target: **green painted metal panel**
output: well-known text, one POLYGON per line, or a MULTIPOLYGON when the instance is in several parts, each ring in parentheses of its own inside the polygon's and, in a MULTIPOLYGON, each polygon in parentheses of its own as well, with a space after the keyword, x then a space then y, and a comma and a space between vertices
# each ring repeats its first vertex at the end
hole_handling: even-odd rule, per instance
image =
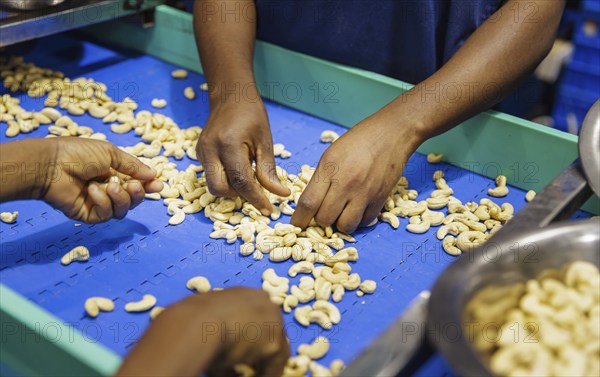
POLYGON ((0 322, 1 334, 0 361, 24 376, 100 376, 113 374, 121 363, 121 358, 113 352, 83 334, 78 330, 23 297, 5 285, 0 284, 0 322))

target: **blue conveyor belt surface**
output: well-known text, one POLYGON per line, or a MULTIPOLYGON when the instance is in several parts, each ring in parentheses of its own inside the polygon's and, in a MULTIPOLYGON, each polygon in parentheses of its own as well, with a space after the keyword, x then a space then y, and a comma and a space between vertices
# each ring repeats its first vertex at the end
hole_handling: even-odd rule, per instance
MULTIPOLYGON (((94 225, 77 224, 42 202, 21 201, 2 204, 2 211, 18 210, 20 214, 16 224, 0 226, 1 249, 0 280, 27 298, 83 332, 89 341, 98 342, 122 355, 127 353, 150 323, 148 313, 126 313, 123 308, 126 302, 140 299, 143 294, 151 293, 158 298, 158 305, 167 306, 191 294, 184 284, 191 277, 204 274, 215 287, 247 286, 260 288, 262 271, 271 266, 282 276, 293 262, 273 263, 266 258, 260 261, 238 255, 239 243, 231 246, 208 237, 213 225, 202 213, 191 215, 179 226, 168 226, 169 217, 162 201, 145 201, 123 220, 94 225), (114 299, 117 309, 92 320, 85 315, 82 304, 90 296, 105 296, 114 299), (86 245, 91 253, 90 261, 63 266, 58 261, 65 252, 78 245, 86 245)), ((421 236, 405 231, 407 219, 401 219, 401 227, 395 231, 386 223, 356 233, 360 260, 351 267, 365 279, 373 279, 379 284, 375 294, 359 297, 349 291, 338 306, 342 313, 342 322, 326 332, 314 324, 307 328, 297 325, 290 314, 284 315, 293 351, 301 343, 312 341, 318 335, 323 334, 331 340, 331 350, 322 362, 327 364, 338 357, 347 363, 389 326, 406 308, 408 303, 421 291, 431 287, 435 279, 455 258, 446 255, 435 237, 436 227, 421 236)), ((182 128, 204 124, 209 112, 206 93, 197 90, 204 77, 193 72, 186 80, 171 79, 170 72, 177 67, 151 57, 83 41, 75 37, 60 35, 39 40, 35 45, 17 46, 12 52, 25 54, 27 61, 65 72, 68 77, 90 77, 107 85, 111 96, 118 100, 128 96, 138 102, 139 108, 162 113, 173 118, 182 128), (199 97, 191 102, 182 96, 185 86, 194 86, 199 97), (152 98, 165 98, 169 105, 160 111, 150 107, 152 98)), ((303 163, 315 166, 327 145, 319 142, 320 133, 327 128, 343 134, 344 128, 271 102, 266 102, 275 143, 283 143, 294 155, 288 160, 277 159, 278 163, 291 172, 297 172, 303 163)), ((406 174, 411 187, 419 191, 419 198, 426 198, 435 187, 431 177, 434 170, 443 170, 457 197, 464 202, 486 197, 487 187, 495 187, 492 180, 443 163, 434 166, 427 163, 424 156, 416 154, 411 157, 406 174)), ((120 146, 133 145, 141 140, 131 132, 124 135, 113 134, 107 124, 86 115, 74 118, 79 125, 86 125, 106 134, 109 140, 120 146)), ((447 367, 439 357, 421 369, 420 375, 449 373, 447 367)), ((525 204, 524 191, 511 187, 510 194, 500 201, 510 201, 517 210, 525 204)), ((43 99, 32 99, 20 92, 21 104, 27 110, 43 108, 43 99)), ((31 134, 19 135, 16 139, 46 136, 48 127, 42 126, 31 134)), ((177 163, 180 169, 193 162, 186 157, 177 163)), ((7 141, 3 125, 1 141, 7 141)))

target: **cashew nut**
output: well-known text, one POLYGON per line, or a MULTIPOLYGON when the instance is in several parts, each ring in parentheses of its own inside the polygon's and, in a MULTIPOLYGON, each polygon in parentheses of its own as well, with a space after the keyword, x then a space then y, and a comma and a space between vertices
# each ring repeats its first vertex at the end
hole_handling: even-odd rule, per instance
POLYGON ((390 212, 384 212, 380 214, 380 218, 382 222, 385 222, 391 225, 392 228, 396 229, 399 227, 400 223, 398 217, 390 212))
POLYGON ((327 130, 322 132, 320 137, 320 141, 324 143, 332 143, 336 141, 339 137, 339 135, 335 132, 331 130, 327 130))
POLYGON ((149 310, 156 304, 157 300, 153 295, 147 294, 146 293, 140 301, 127 303, 125 306, 125 310, 128 312, 141 312, 149 310))
POLYGON ((329 349, 329 341, 326 337, 318 336, 312 344, 301 344, 298 348, 298 355, 304 355, 308 357, 313 360, 317 360, 325 356, 329 349))
POLYGON ((191 290, 194 290, 199 293, 206 293, 210 291, 211 289, 211 285, 209 281, 206 277, 202 276, 197 276, 188 280, 186 284, 186 287, 191 290))
POLYGON ((161 109, 167 106, 167 101, 163 99, 153 99, 151 102, 151 106, 155 108, 161 109))
POLYGON ((108 298, 102 297, 89 297, 85 302, 84 306, 85 310, 89 316, 93 318, 97 317, 100 311, 109 312, 114 310, 114 302, 108 298))
POLYGON ((19 212, 17 211, 13 211, 15 212, 4 212, 0 213, 0 221, 9 224, 15 223, 18 217, 19 212))
POLYGON ((186 79, 188 76, 188 71, 184 69, 178 69, 173 71, 172 70, 171 75, 172 77, 178 79, 186 79))
POLYGON ((430 153, 427 156, 427 162, 432 164, 436 164, 442 161, 444 154, 440 154, 430 153))
POLYGON ((536 196, 536 192, 532 190, 530 190, 526 193, 525 198, 527 202, 531 202, 535 197, 536 196))
POLYGON ((85 261, 89 260, 90 256, 89 250, 84 246, 77 246, 64 255, 61 259, 61 264, 65 265, 69 265, 71 263, 75 261, 85 261))

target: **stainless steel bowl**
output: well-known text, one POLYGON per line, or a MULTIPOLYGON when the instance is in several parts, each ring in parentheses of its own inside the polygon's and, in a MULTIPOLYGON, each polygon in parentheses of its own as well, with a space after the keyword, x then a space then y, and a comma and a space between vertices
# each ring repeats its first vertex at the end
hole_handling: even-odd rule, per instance
POLYGON ((57 5, 65 1, 63 0, 0 0, 0 6, 13 9, 20 10, 35 10, 49 7, 57 5))
POLYGON ((542 271, 551 268, 559 268, 570 262, 577 260, 588 261, 600 267, 600 218, 551 225, 543 229, 532 229, 494 238, 472 253, 464 256, 446 270, 437 281, 432 291, 428 307, 428 333, 430 341, 436 346, 458 375, 471 376, 489 376, 493 375, 486 365, 480 352, 474 348, 467 335, 464 324, 464 308, 474 294, 483 287, 509 285, 534 278, 542 271))

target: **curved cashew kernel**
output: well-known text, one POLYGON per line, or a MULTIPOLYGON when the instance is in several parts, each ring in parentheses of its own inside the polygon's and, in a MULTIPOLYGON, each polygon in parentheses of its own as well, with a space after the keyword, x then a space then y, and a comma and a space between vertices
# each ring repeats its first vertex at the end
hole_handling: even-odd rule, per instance
POLYGON ((140 301, 127 303, 125 306, 125 310, 128 312, 141 312, 146 311, 152 308, 156 304, 157 300, 153 295, 147 294, 146 293, 140 301))
POLYGON ((367 294, 371 294, 376 290, 376 286, 377 286, 376 282, 372 280, 364 280, 359 286, 359 288, 362 292, 367 294))
POLYGON ((293 249, 291 248, 293 247, 275 247, 269 254, 269 260, 273 261, 274 262, 282 262, 287 260, 291 258, 293 249))
POLYGON ((178 79, 184 79, 188 77, 188 71, 184 69, 178 69, 173 71, 172 70, 171 75, 172 77, 178 79))
POLYGON ((306 303, 311 301, 316 298, 315 297, 315 290, 311 289, 304 290, 295 285, 293 285, 290 290, 290 293, 297 298, 300 303, 306 303))
POLYGON ((152 321, 153 320, 159 315, 166 309, 165 307, 155 306, 156 307, 152 308, 149 314, 149 315, 152 321))
POLYGON ((310 262, 313 263, 326 263, 327 257, 327 256, 314 252, 310 252, 306 255, 305 260, 310 262))
POLYGON ((299 300, 296 296, 292 294, 293 295, 287 295, 284 300, 283 303, 283 310, 287 313, 291 313, 292 310, 299 304, 299 300))
POLYGON ((71 136, 71 134, 68 129, 60 127, 54 126, 49 126, 48 129, 48 133, 52 135, 61 136, 59 137, 71 136))
POLYGON ((89 250, 84 246, 77 246, 64 255, 61 259, 61 264, 66 265, 70 264, 74 261, 85 261, 89 260, 90 256, 89 250))
POLYGON ((506 186, 507 180, 506 176, 500 175, 498 176, 497 176, 495 180, 497 187, 506 186))
POLYGON ((167 101, 163 99, 153 99, 151 102, 151 106, 155 108, 161 109, 167 106, 167 101))
POLYGON ((430 153, 427 156, 427 162, 432 164, 436 164, 442 161, 444 154, 440 154, 430 153))
POLYGON ((288 283, 289 281, 287 278, 278 276, 273 268, 268 268, 270 269, 265 270, 262 275, 262 281, 266 281, 275 286, 279 286, 279 285, 288 283))
POLYGON ((282 202, 281 204, 280 202, 279 208, 282 214, 288 215, 289 216, 293 215, 294 211, 294 209, 287 203, 289 202, 282 202))
POLYGON ((33 115, 33 119, 37 120, 39 124, 49 124, 54 122, 48 117, 44 114, 40 112, 34 112, 33 115))
POLYGON ((341 320, 341 314, 338 308, 327 300, 321 300, 317 299, 313 305, 313 309, 316 311, 321 311, 327 314, 332 324, 338 324, 341 320))
POLYGON ((325 356, 329 349, 329 341, 326 337, 318 336, 312 344, 301 344, 298 348, 298 354, 308 356, 310 359, 315 360, 319 359, 325 356))
POLYGON ((479 204, 475 202, 467 202, 465 205, 466 208, 471 212, 475 212, 479 206, 479 204))
POLYGON ((345 294, 345 289, 343 285, 341 284, 334 284, 332 287, 332 300, 335 302, 341 302, 345 294))
POLYGON ((469 250, 478 246, 479 246, 485 242, 486 236, 484 233, 477 231, 466 231, 459 234, 456 240, 456 246, 463 251, 469 250))
POLYGON ((484 224, 476 221, 468 220, 464 218, 459 218, 459 221, 468 227, 469 229, 484 233, 485 231, 486 233, 487 228, 484 224))
POLYGON ((196 94, 193 88, 191 87, 186 87, 184 90, 184 96, 189 100, 193 100, 196 98, 196 94))
POLYGON ((321 273, 321 277, 322 277, 328 281, 333 284, 337 284, 348 279, 349 276, 347 272, 341 271, 335 273, 330 269, 324 269, 321 273))
POLYGON ((312 290, 314 289, 315 279, 310 276, 302 276, 300 279, 298 286, 299 288, 300 289, 306 292, 307 291, 312 290))
POLYGON ((484 221, 484 224, 488 230, 491 229, 492 229, 497 225, 501 225, 500 221, 493 219, 489 219, 484 221))
POLYGON ((311 323, 316 323, 324 329, 331 329, 333 325, 332 321, 329 317, 326 312, 318 310, 313 310, 308 313, 307 318, 310 324, 311 323))
MULTIPOLYGON (((432 191, 432 193, 430 195, 431 198, 438 198, 447 197, 451 196, 454 192, 452 188, 448 187, 447 188, 439 189, 432 191)), ((442 180, 438 180, 437 182, 441 181, 442 180)))
POLYGON ((350 255, 348 250, 346 249, 342 249, 336 253, 327 257, 324 263, 328 266, 332 266, 338 263, 344 263, 350 260, 350 255))
POLYGON ((530 190, 526 193, 525 198, 527 202, 531 202, 535 197, 536 196, 536 192, 534 190, 530 190))
POLYGON ((5 133, 6 136, 9 137, 13 137, 17 136, 20 132, 20 128, 19 124, 15 121, 7 121, 8 127, 5 133))
POLYGON ((390 212, 384 212, 380 214, 380 217, 381 221, 390 224, 392 228, 396 229, 399 227, 400 223, 398 217, 390 212))
POLYGON ((284 369, 282 377, 301 377, 305 376, 311 361, 309 357, 302 355, 297 356, 289 358, 287 364, 284 369))
POLYGON ((181 210, 178 210, 169 220, 169 224, 172 225, 176 225, 180 224, 184 221, 185 217, 185 213, 181 210))
POLYGON ((50 107, 43 108, 40 112, 50 119, 53 122, 55 122, 62 117, 61 113, 57 110, 55 109, 50 107))
POLYGON ((444 178, 444 172, 440 170, 438 170, 434 172, 432 177, 433 181, 436 181, 440 179, 444 178))
POLYGON ((440 209, 446 207, 449 202, 449 198, 447 197, 439 197, 435 198, 428 198, 426 199, 427 207, 430 209, 440 209))
POLYGON ((275 294, 270 294, 269 298, 272 303, 278 306, 282 306, 285 300, 286 295, 284 294, 286 293, 273 293, 275 294))
POLYGON ((128 123, 124 123, 120 124, 121 123, 115 123, 110 126, 112 132, 118 134, 124 134, 132 130, 132 124, 128 123))
POLYGON ((485 221, 490 219, 490 212, 488 207, 486 206, 478 206, 474 213, 475 217, 476 215, 480 221, 485 221))
POLYGON ((445 216, 443 212, 436 211, 432 211, 428 209, 421 216, 422 220, 425 221, 429 222, 431 226, 438 226, 442 224, 445 218, 445 216))
POLYGON ((273 231, 274 229, 274 234, 280 236, 284 236, 289 233, 293 233, 297 235, 302 232, 302 229, 291 224, 278 223, 274 225, 273 231))
POLYGON ((349 274, 350 273, 352 268, 351 267, 348 263, 344 262, 338 262, 333 265, 332 270, 333 273, 345 272, 349 274))
POLYGON ((312 272, 314 268, 314 264, 311 263, 306 261, 300 261, 291 266, 288 271, 288 275, 291 277, 295 277, 296 276, 300 273, 312 273, 312 272))
POLYGON ((187 281, 186 286, 189 290, 194 290, 199 293, 206 293, 210 291, 211 289, 211 285, 209 281, 206 277, 202 276, 198 276, 191 278, 187 281))
POLYGON ((322 132, 320 137, 320 141, 324 143, 332 143, 336 141, 340 136, 335 132, 331 130, 327 130, 322 132))
POLYGON ((85 302, 84 306, 85 310, 90 317, 94 318, 98 315, 100 311, 110 312, 110 311, 114 310, 114 302, 108 298, 102 297, 89 297, 85 302))
POLYGON ((94 103, 89 106, 88 111, 89 115, 95 118, 102 119, 106 117, 111 111, 107 108, 99 105, 100 104, 94 103))
POLYGON ((203 91, 207 91, 209 90, 209 86, 208 83, 203 83, 200 85, 200 89, 203 91))
POLYGON ((161 198, 160 193, 146 193, 145 196, 146 199, 156 200, 160 200, 161 198))
POLYGON ((420 223, 412 223, 407 225, 406 230, 412 233, 416 233, 419 234, 427 232, 430 228, 430 223, 427 221, 423 221, 420 223))
POLYGON ((345 363, 340 359, 336 359, 331 362, 331 363, 329 368, 332 375, 333 376, 338 376, 346 367, 345 363))
POLYGON ((18 217, 19 212, 17 211, 13 211, 15 212, 4 212, 0 213, 0 221, 9 224, 15 223, 18 217))
POLYGON ((465 231, 469 230, 468 226, 460 222, 452 222, 439 228, 436 234, 436 235, 439 240, 443 240, 446 235, 450 234, 455 236, 465 231))
POLYGON ((498 197, 503 197, 507 196, 509 191, 508 187, 504 186, 497 186, 499 187, 488 189, 488 194, 489 196, 498 197))
POLYGON ((255 248, 253 243, 249 242, 244 242, 240 247, 240 254, 243 256, 248 256, 254 253, 255 252, 255 248))
POLYGON ((78 115, 82 115, 86 112, 85 111, 80 105, 81 104, 73 103, 69 103, 66 108, 69 114, 75 115, 80 116, 78 115))
POLYGON ((331 297, 332 286, 331 282, 328 281, 321 277, 315 279, 315 284, 314 288, 315 292, 315 297, 319 300, 327 300, 331 297))
POLYGON ((449 235, 443 238, 442 244, 444 251, 449 254, 454 256, 461 255, 462 251, 458 248, 455 245, 456 241, 455 237, 449 235))
POLYGON ((310 323, 308 316, 313 310, 311 306, 303 306, 301 307, 297 307, 294 311, 294 317, 297 322, 303 326, 307 327, 310 323))
POLYGON ((341 283, 343 287, 347 290, 354 290, 358 288, 361 282, 360 277, 357 273, 353 273, 349 275, 348 279, 342 282, 341 283))

